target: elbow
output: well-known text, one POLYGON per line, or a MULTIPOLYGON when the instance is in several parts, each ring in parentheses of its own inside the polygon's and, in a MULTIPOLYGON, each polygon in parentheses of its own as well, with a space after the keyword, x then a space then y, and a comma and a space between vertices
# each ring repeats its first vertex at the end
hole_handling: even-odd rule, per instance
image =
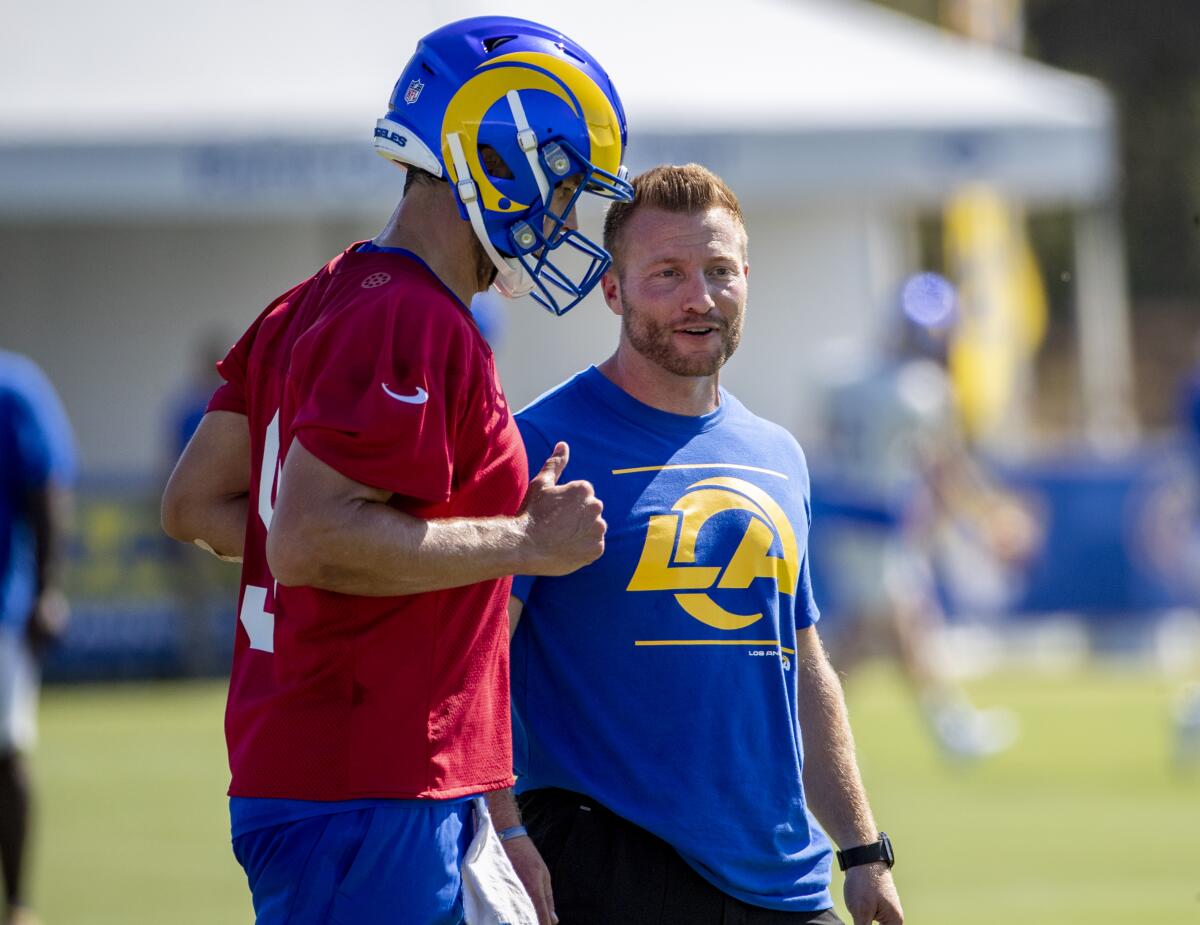
POLYGON ((311 558, 303 553, 303 544, 290 532, 275 528, 268 531, 266 546, 266 555, 268 567, 275 580, 280 584, 294 587, 314 584, 310 566, 311 558))
POLYGON ((303 519, 280 518, 278 510, 268 531, 265 549, 267 564, 271 574, 278 583, 287 586, 319 586, 318 564, 320 544, 316 536, 311 535, 303 519))
POLYGON ((160 523, 165 534, 172 539, 183 542, 190 542, 195 538, 188 532, 188 505, 186 496, 176 488, 172 480, 168 485, 163 495, 160 511, 160 523))

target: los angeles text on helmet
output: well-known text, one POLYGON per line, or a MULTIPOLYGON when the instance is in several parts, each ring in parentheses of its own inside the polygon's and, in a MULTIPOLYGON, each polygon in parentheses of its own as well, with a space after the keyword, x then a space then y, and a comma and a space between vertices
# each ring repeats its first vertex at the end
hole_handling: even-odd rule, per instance
POLYGON ((377 138, 384 138, 401 147, 407 146, 407 138, 395 132, 379 127, 374 130, 374 136, 377 138))

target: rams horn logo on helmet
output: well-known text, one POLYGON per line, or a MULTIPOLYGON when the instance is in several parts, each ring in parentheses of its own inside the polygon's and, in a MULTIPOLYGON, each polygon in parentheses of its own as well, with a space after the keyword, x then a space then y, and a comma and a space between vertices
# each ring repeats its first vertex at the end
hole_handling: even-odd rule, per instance
POLYGON ((598 86, 582 71, 550 55, 534 52, 524 52, 501 56, 481 66, 478 73, 463 85, 449 102, 442 125, 443 159, 454 183, 459 179, 446 137, 455 131, 465 135, 464 153, 486 211, 519 212, 529 207, 532 203, 501 202, 505 197, 489 182, 479 158, 478 129, 489 109, 504 98, 509 90, 547 92, 564 101, 575 114, 586 121, 592 152, 581 152, 598 168, 614 174, 620 169, 621 146, 619 120, 611 103, 598 86))

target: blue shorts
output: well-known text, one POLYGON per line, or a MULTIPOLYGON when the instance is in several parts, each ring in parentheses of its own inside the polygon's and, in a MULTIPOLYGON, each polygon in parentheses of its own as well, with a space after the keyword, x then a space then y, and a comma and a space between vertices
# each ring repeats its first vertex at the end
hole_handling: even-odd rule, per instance
POLYGON ((246 832, 233 838, 234 853, 245 871, 253 897, 257 925, 397 925, 401 923, 425 923, 429 925, 458 925, 463 919, 460 865, 474 831, 471 801, 421 803, 403 802, 312 817, 246 832))

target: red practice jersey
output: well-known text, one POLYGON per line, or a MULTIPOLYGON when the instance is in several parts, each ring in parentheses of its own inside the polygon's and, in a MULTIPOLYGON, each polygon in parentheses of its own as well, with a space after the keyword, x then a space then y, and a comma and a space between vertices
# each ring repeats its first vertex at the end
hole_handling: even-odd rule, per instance
POLYGON ((524 496, 528 471, 520 438, 496 375, 492 354, 463 304, 412 254, 357 251, 357 244, 269 306, 217 367, 225 380, 208 407, 247 415, 250 430, 252 470, 237 632, 226 718, 233 796, 325 800, 364 798, 453 798, 512 784, 507 609, 509 578, 407 597, 365 597, 276 584, 266 561, 265 544, 284 458, 293 440, 352 480, 393 492, 392 506, 422 519, 516 514, 524 496))

